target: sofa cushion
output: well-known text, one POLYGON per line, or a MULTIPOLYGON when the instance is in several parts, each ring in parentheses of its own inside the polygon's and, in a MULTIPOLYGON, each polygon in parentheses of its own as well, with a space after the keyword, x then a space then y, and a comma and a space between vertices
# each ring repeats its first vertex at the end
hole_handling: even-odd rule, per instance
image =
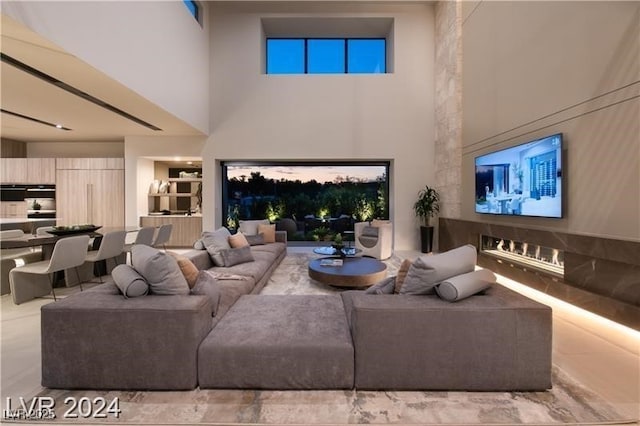
POLYGON ((194 286, 191 290, 191 294, 207 296, 209 298, 211 305, 212 316, 216 316, 218 309, 221 293, 216 277, 208 271, 200 271, 197 276, 197 279, 194 286))
POLYGON ((494 273, 485 269, 475 271, 450 278, 442 282, 436 286, 436 291, 439 297, 450 302, 458 301, 484 291, 496 282, 496 277, 494 273))
POLYGON ((434 286, 447 279, 457 275, 468 273, 473 271, 475 267, 477 254, 474 246, 470 245, 464 246, 441 253, 429 256, 420 256, 410 267, 400 291, 401 294, 412 294, 417 295, 434 293, 434 286))
POLYGON ((266 251, 257 251, 252 249, 251 252, 254 259, 255 260, 261 260, 273 263, 277 260, 278 256, 278 254, 274 252, 266 251))
POLYGON ((217 283, 220 290, 220 298, 216 318, 222 318, 241 296, 250 294, 255 286, 256 282, 252 277, 242 277, 241 279, 223 278, 218 278, 217 283))
POLYGON ((162 295, 184 295, 189 294, 190 289, 175 259, 169 255, 154 248, 144 245, 134 245, 132 248, 132 263, 133 267, 149 284, 151 293, 162 295))
POLYGON ((246 235, 259 235, 258 226, 260 224, 264 224, 268 225, 270 220, 265 219, 261 220, 239 220, 239 226, 238 231, 246 235))
POLYGON ((114 282, 125 298, 142 296, 147 294, 149 291, 149 285, 139 273, 134 269, 128 265, 124 264, 120 264, 112 270, 111 275, 114 282))
POLYGON ((258 227, 258 234, 262 235, 265 243, 274 243, 276 242, 275 233, 276 229, 275 225, 265 224, 259 224, 258 227))
POLYGON ((175 258, 182 273, 189 286, 192 290, 194 286, 195 286, 199 271, 195 264, 191 260, 185 256, 174 252, 166 252, 175 258))
POLYGON ((228 241, 232 249, 233 248, 238 248, 248 246, 250 245, 246 238, 245 239, 245 235, 239 232, 235 234, 228 237, 228 241))
POLYGON ((264 237, 263 235, 245 235, 245 237, 250 246, 262 245, 265 244, 264 237))
POLYGON ((249 262, 228 267, 216 267, 215 270, 216 273, 237 275, 249 277, 253 278, 257 282, 260 280, 273 264, 273 261, 255 260, 253 262, 249 262))
POLYGON ((281 254, 282 252, 286 251, 286 243, 277 242, 268 244, 254 246, 251 248, 254 253, 259 251, 262 252, 268 252, 272 253, 277 256, 281 254))
POLYGON ((395 283, 394 293, 398 294, 405 280, 412 262, 411 260, 405 259, 398 270, 395 283))
POLYGON ((365 290, 365 294, 393 294, 394 292, 396 277, 388 277, 383 280, 365 290))
POLYGON ((249 245, 237 248, 224 249, 220 253, 224 262, 224 266, 229 267, 254 261, 251 250, 249 245))
POLYGON ((224 266, 224 262, 220 252, 221 250, 230 249, 231 247, 227 239, 231 236, 229 230, 223 227, 213 232, 208 232, 206 231, 202 233, 202 237, 203 243, 213 262, 217 266, 224 266))

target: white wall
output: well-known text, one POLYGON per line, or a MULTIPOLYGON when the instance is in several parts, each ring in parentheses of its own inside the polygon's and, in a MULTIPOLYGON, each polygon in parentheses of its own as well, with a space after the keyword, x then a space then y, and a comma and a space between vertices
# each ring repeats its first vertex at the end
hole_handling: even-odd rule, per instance
POLYGON ((380 75, 263 75, 261 16, 287 16, 285 9, 259 13, 213 8, 211 18, 212 37, 211 84, 211 134, 204 149, 203 164, 205 177, 216 176, 216 186, 205 185, 203 196, 204 205, 215 203, 217 209, 215 218, 205 210, 204 228, 221 225, 218 173, 216 160, 286 160, 379 159, 392 161, 391 182, 391 216, 395 226, 395 249, 407 249, 418 247, 418 224, 413 215, 412 206, 418 191, 426 184, 433 185, 434 116, 433 105, 434 81, 434 27, 433 7, 426 5, 384 6, 358 5, 357 10, 335 13, 325 4, 322 15, 306 13, 298 3, 297 16, 394 17, 393 52, 393 73, 380 75))
POLYGON ((640 81, 640 2, 485 2, 464 3, 463 44, 463 219, 500 223, 621 239, 640 240, 640 81), (560 220, 479 215, 474 212, 474 158, 485 153, 558 132, 563 132, 565 142, 563 175, 566 203, 565 218, 560 220))
POLYGON ((208 24, 205 13, 204 29, 191 16, 182 1, 39 1, 17 2, 2 2, 2 13, 10 16, 84 61, 206 134, 209 129, 209 63, 208 24))
POLYGON ((117 157, 124 158, 124 142, 83 142, 76 141, 72 142, 26 142, 27 153, 27 157, 41 158, 54 157, 98 157, 110 158, 117 157))
MULTIPOLYGON (((172 160, 176 157, 201 157, 206 138, 202 137, 133 137, 125 137, 124 149, 125 163, 125 222, 127 226, 139 226, 139 216, 148 214, 148 195, 149 186, 155 177, 154 159, 172 160)), ((207 205, 203 203, 205 212, 207 205)))

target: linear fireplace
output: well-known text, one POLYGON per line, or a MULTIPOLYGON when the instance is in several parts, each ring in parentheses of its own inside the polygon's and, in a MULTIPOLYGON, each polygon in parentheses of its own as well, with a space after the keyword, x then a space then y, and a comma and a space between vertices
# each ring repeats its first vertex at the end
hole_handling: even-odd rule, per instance
POLYGON ((513 240, 509 240, 485 235, 480 235, 480 242, 479 246, 482 253, 497 258, 499 263, 504 261, 517 264, 525 268, 530 268, 540 270, 561 278, 564 278, 564 252, 559 249, 547 247, 537 244, 513 240))

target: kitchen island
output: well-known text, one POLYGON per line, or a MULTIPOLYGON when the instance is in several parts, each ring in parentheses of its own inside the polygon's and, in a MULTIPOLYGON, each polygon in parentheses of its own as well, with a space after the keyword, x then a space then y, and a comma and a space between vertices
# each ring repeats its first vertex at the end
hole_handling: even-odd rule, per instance
POLYGON ((171 236, 166 246, 169 247, 192 247, 195 241, 200 238, 202 231, 202 217, 199 213, 190 216, 184 215, 168 214, 170 215, 152 215, 140 216, 140 227, 150 227, 148 226, 158 227, 165 224, 173 224, 171 236))

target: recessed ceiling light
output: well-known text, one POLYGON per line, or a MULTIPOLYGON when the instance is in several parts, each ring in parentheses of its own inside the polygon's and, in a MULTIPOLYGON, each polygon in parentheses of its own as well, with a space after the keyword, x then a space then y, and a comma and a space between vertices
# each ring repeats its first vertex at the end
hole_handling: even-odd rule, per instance
POLYGON ((56 124, 55 128, 56 127, 57 129, 61 129, 64 127, 60 124, 56 124))
POLYGON ((193 161, 188 161, 187 164, 189 165, 193 165, 193 161))

